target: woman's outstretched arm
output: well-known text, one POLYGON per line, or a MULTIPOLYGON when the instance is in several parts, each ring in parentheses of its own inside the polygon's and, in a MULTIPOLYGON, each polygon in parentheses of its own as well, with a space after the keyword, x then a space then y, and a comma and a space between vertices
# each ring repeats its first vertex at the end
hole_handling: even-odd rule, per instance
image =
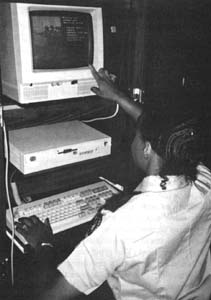
POLYGON ((92 74, 96 81, 98 86, 90 88, 98 96, 111 101, 115 102, 120 105, 121 108, 136 121, 138 118, 142 113, 142 106, 138 103, 135 102, 126 95, 121 91, 119 90, 115 84, 111 74, 109 74, 107 70, 101 68, 98 72, 92 65, 90 65, 90 69, 92 73, 92 74))

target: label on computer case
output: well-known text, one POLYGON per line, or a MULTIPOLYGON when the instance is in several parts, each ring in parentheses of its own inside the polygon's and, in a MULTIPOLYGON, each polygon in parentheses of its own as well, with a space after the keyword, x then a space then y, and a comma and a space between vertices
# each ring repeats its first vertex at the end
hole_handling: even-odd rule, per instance
POLYGON ((24 158, 24 168, 23 173, 26 174, 40 171, 61 166, 79 162, 100 157, 106 156, 111 154, 111 141, 108 139, 101 140, 103 141, 85 143, 82 145, 76 145, 73 147, 62 147, 58 149, 51 149, 47 151, 26 155, 24 158))

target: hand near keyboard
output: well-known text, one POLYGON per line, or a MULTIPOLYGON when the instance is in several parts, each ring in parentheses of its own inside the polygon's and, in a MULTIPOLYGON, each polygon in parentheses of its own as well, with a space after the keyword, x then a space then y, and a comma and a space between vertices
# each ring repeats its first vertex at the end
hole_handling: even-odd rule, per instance
POLYGON ((52 244, 53 238, 53 233, 48 219, 46 219, 44 223, 36 216, 33 216, 29 217, 25 217, 19 218, 18 222, 15 223, 16 229, 18 233, 20 233, 33 248, 37 248, 43 244, 52 244))

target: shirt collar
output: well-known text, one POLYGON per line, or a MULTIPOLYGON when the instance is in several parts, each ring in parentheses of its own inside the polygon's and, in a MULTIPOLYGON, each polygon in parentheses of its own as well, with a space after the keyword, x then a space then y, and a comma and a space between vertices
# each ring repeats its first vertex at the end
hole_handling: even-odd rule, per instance
POLYGON ((136 187, 135 192, 157 192, 168 191, 177 189, 182 188, 188 184, 184 176, 167 176, 167 180, 165 185, 166 189, 162 189, 161 182, 162 184, 163 178, 157 175, 151 175, 146 177, 145 177, 140 184, 136 187))

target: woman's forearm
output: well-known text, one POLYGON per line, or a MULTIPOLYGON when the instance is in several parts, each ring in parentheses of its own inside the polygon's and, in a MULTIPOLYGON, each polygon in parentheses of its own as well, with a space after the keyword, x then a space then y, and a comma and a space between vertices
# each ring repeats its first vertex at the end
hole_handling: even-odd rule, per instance
POLYGON ((139 118, 138 117, 142 114, 142 106, 138 103, 135 102, 130 98, 121 92, 118 94, 117 94, 114 100, 117 104, 119 104, 122 109, 135 121, 139 118))

